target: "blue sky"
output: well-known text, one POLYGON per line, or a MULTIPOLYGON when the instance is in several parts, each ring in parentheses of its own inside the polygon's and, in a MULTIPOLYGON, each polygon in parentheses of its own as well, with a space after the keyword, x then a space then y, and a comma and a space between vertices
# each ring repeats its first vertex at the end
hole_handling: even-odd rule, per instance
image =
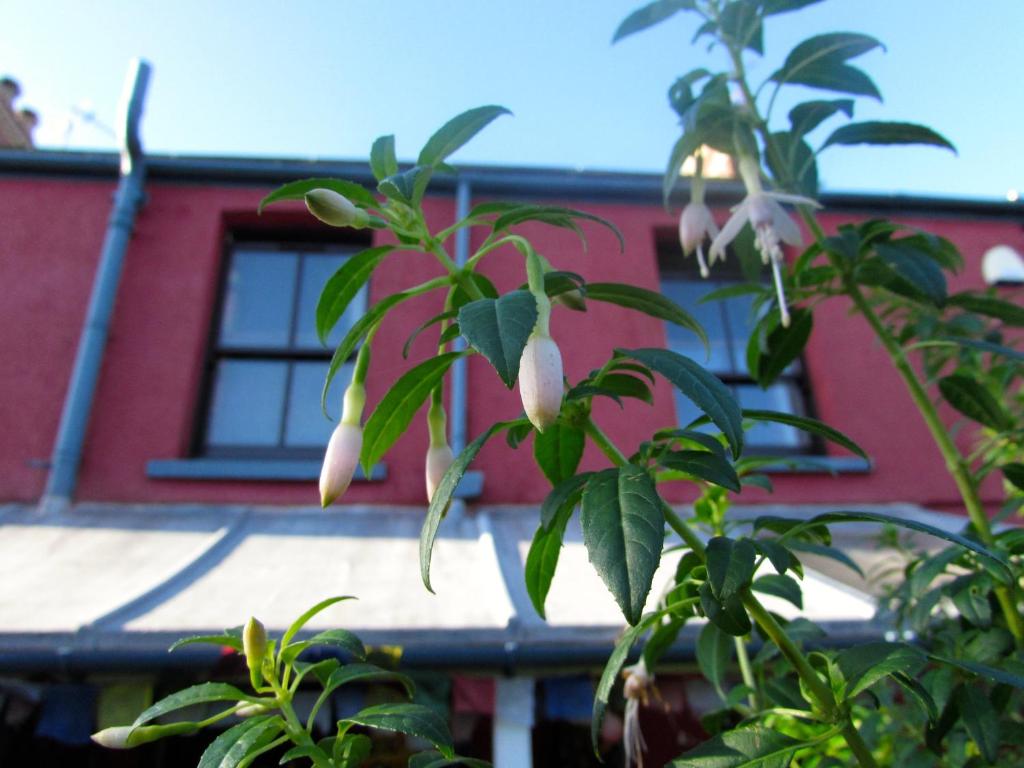
MULTIPOLYGON (((5 3, 1 69, 22 83, 21 105, 35 108, 43 119, 35 137, 42 147, 111 148, 114 140, 94 125, 77 121, 68 135, 70 108, 87 104, 101 123, 112 124, 124 74, 133 55, 146 57, 155 67, 142 131, 146 148, 157 153, 361 159, 377 134, 396 133, 400 158, 413 158, 432 130, 463 109, 491 102, 509 107, 516 116, 499 120, 452 159, 456 162, 661 172, 679 129, 664 95, 673 78, 693 67, 722 63, 689 42, 697 23, 686 14, 612 46, 609 41, 620 20, 641 3, 630 0, 377 0, 373 2, 294 0, 288 4, 260 0, 97 2, 38 0, 5 3)), ((753 72, 765 77, 800 39, 825 31, 857 31, 875 35, 888 46, 858 60, 880 87, 886 103, 860 100, 856 118, 910 120, 931 125, 957 144, 960 156, 936 149, 833 148, 820 158, 823 187, 833 190, 900 192, 1000 199, 1011 189, 1024 189, 1024 91, 1019 60, 1024 11, 1022 0, 989 0, 983 3, 925 0, 828 0, 801 12, 775 17, 766 30, 766 59, 750 59, 753 72)), ((805 91, 801 97, 822 97, 822 92, 805 91)))

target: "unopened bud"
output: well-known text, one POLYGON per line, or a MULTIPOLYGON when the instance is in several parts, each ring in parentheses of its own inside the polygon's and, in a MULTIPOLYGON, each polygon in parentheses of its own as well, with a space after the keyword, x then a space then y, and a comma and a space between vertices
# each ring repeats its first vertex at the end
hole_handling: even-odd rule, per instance
POLYGON ((360 228, 365 227, 369 220, 369 215, 342 195, 332 190, 324 188, 317 188, 305 194, 305 202, 308 210, 321 221, 332 226, 360 228))
POLYGON ((322 507, 326 508, 344 493, 350 485, 359 461, 364 429, 358 424, 340 423, 333 432, 328 444, 320 476, 319 485, 322 507))
POLYGON ((446 442, 445 444, 428 448, 425 463, 425 476, 427 496, 428 501, 432 500, 435 492, 442 478, 454 460, 454 454, 450 446, 446 442))
POLYGON ((541 432, 556 422, 560 410, 563 393, 563 370, 561 354, 557 345, 550 336, 542 335, 535 331, 529 338, 522 354, 518 381, 524 410, 531 423, 541 432))
POLYGON ((109 727, 91 735, 91 740, 100 746, 111 749, 129 749, 128 738, 134 728, 131 726, 119 726, 115 727, 109 727))
POLYGON ((246 718, 264 714, 271 711, 271 707, 260 703, 245 701, 238 701, 233 713, 239 717, 246 718))
POLYGON ((252 616, 245 626, 242 633, 243 650, 250 673, 250 677, 255 687, 262 683, 261 667, 267 650, 267 635, 263 624, 252 616))
POLYGON ((191 722, 181 722, 164 725, 134 726, 119 726, 107 728, 91 735, 92 741, 101 746, 111 749, 129 749, 167 736, 192 734, 199 730, 199 724, 191 722))

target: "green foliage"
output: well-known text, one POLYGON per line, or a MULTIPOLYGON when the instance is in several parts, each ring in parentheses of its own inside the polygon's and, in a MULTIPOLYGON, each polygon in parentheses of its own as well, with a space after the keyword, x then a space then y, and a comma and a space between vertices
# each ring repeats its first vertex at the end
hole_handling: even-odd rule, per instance
POLYGON ((513 387, 518 376, 520 361, 527 341, 537 321, 537 307, 535 298, 527 291, 514 291, 498 299, 480 299, 464 306, 459 310, 458 319, 461 332, 471 346, 486 357, 509 389, 513 387))

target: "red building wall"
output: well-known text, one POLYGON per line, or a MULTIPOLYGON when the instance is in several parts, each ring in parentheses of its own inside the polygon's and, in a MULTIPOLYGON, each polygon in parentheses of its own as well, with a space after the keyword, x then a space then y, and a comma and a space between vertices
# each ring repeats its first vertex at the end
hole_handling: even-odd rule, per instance
MULTIPOLYGON (((314 483, 192 481, 147 479, 148 460, 187 457, 202 384, 203 367, 227 231, 238 225, 318 227, 300 206, 284 207, 256 219, 253 212, 268 188, 150 181, 128 254, 85 446, 77 499, 103 501, 316 504, 314 483)), ((0 177, 0 273, 6 293, 0 308, 0 346, 6 373, 0 385, 0 501, 34 501, 45 484, 45 462, 51 450, 110 207, 113 184, 109 182, 0 177)), ((843 504, 902 501, 955 509, 956 492, 926 431, 885 356, 864 325, 840 299, 819 307, 805 359, 818 416, 863 444, 875 463, 867 475, 788 475, 776 477, 775 495, 747 489, 740 501, 843 504)), ((674 231, 675 219, 654 205, 594 204, 563 200, 614 221, 626 237, 626 252, 600 227, 588 227, 589 249, 584 253, 573 233, 537 225, 525 228, 540 252, 559 268, 578 271, 592 281, 620 281, 658 288, 656 244, 674 231)), ((665 342, 662 322, 618 307, 593 302, 585 315, 557 308, 551 324, 571 380, 602 364, 613 347, 657 346, 665 342)), ((418 339, 407 362, 400 355, 407 331, 440 310, 441 295, 418 298, 398 306, 385 321, 375 343, 369 386, 370 408, 399 374, 434 351, 429 333, 418 339)), ((422 462, 427 437, 420 417, 386 459, 387 481, 354 484, 345 502, 424 505, 422 462)), ((480 455, 473 468, 485 471, 485 503, 537 503, 548 489, 533 463, 529 443, 513 453, 497 438, 480 455)), ((905 222, 940 233, 962 246, 968 266, 953 287, 979 286, 981 253, 998 242, 1023 247, 1020 225, 1006 220, 914 219, 905 222)), ((595 404, 595 415, 627 452, 655 429, 675 422, 670 386, 659 381, 653 407, 629 400, 623 410, 607 400, 595 404)), ((496 420, 519 415, 518 393, 507 391, 483 357, 469 359, 470 438, 496 420)), ((371 301, 441 273, 439 265, 424 255, 397 253, 389 256, 371 284, 371 301)), ((484 269, 503 291, 525 281, 521 257, 512 249, 489 254, 484 269)), ((455 203, 448 196, 428 199, 428 217, 436 228, 453 221, 455 203)), ((603 466, 603 458, 589 447, 584 462, 591 469, 603 466)), ((686 485, 666 491, 674 501, 693 497, 686 485)), ((848 219, 825 213, 827 228, 848 219)), ((999 488, 986 486, 986 498, 995 502, 999 488)), ((475 247, 485 234, 479 229, 472 234, 475 247)))

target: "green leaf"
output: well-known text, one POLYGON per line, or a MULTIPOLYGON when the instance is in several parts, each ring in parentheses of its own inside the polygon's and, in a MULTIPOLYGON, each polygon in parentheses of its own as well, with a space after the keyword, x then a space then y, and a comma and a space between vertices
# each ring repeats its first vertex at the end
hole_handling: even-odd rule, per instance
POLYGON ((635 286, 616 283, 587 283, 587 299, 609 303, 637 310, 656 318, 665 320, 695 333, 707 349, 708 339, 702 326, 688 313, 674 302, 659 293, 635 286))
POLYGON ((688 131, 678 139, 671 150, 666 170, 663 177, 663 205, 668 209, 671 193, 680 179, 681 168, 685 160, 699 149, 702 142, 699 134, 695 131, 688 131))
POLYGON ((840 549, 829 546, 805 541, 795 540, 788 542, 788 546, 792 549, 800 552, 804 552, 821 557, 832 559, 846 566, 865 579, 865 575, 859 565, 843 551, 840 549))
POLYGON ((376 138, 372 146, 370 156, 370 164, 374 177, 380 181, 399 172, 399 167, 396 156, 394 135, 387 135, 376 138))
POLYGON ((641 467, 627 465, 594 474, 587 483, 582 496, 581 526, 590 561, 611 592, 628 622, 634 625, 639 622, 655 571, 659 565, 664 537, 664 519, 659 496, 651 476, 641 467))
POLYGON ((734 594, 726 600, 720 600, 713 594, 711 586, 707 581, 701 585, 699 593, 701 606, 709 621, 713 623, 723 631, 730 635, 739 637, 748 634, 752 628, 749 618, 739 596, 734 594))
POLYGON ((353 682, 365 683, 370 682, 396 682, 402 685, 409 697, 414 696, 415 686, 412 680, 406 675, 393 671, 384 669, 372 664, 360 663, 352 663, 343 666, 333 671, 324 686, 323 698, 341 686, 353 682))
POLYGON ((370 191, 358 184, 340 179, 326 178, 311 178, 288 183, 276 189, 261 200, 258 207, 259 214, 267 205, 286 200, 303 200, 308 192, 315 189, 323 188, 332 190, 344 196, 357 206, 363 208, 378 208, 378 203, 370 191))
MULTIPOLYGON (((857 57, 875 48, 883 46, 878 40, 870 36, 857 33, 837 32, 818 35, 801 42, 789 53, 780 72, 788 76, 798 74, 804 68, 824 62, 843 62, 857 57)), ((784 77, 783 82, 792 78, 784 77)), ((777 79, 773 74, 773 79, 777 79)))
POLYGON ((872 97, 881 101, 881 95, 871 78, 860 69, 840 62, 829 60, 820 60, 801 66, 795 73, 788 73, 782 70, 773 74, 772 79, 781 82, 806 86, 819 89, 872 97))
POLYGON ((813 198, 818 196, 818 174, 815 153, 804 139, 789 132, 776 132, 771 134, 772 143, 777 151, 767 155, 766 159, 774 177, 785 180, 794 192, 813 198))
POLYGON ((941 664, 958 668, 974 675, 981 676, 996 682, 1008 685, 1024 690, 1024 676, 988 665, 963 659, 956 659, 933 654, 929 654, 927 658, 941 664))
POLYGON ((944 399, 961 414, 981 424, 997 431, 1006 431, 1013 428, 1012 419, 995 397, 981 384, 971 377, 960 374, 953 374, 939 380, 938 387, 944 399))
POLYGON ((723 632, 714 624, 709 622, 703 628, 698 637, 696 647, 696 659, 701 672, 720 694, 724 694, 724 682, 735 651, 735 643, 733 637, 723 632))
POLYGON ((573 230, 583 238, 582 232, 573 219, 581 219, 600 224, 611 231, 617 239, 621 250, 625 249, 625 242, 622 233, 615 224, 597 215, 575 209, 557 206, 530 204, 522 204, 502 212, 493 223, 493 230, 497 232, 516 225, 532 221, 573 230))
POLYGON ((928 127, 912 123, 879 121, 867 121, 845 125, 835 130, 824 143, 819 151, 833 145, 855 145, 862 144, 885 145, 927 144, 949 149, 957 154, 954 145, 941 135, 928 127))
POLYGON ((883 678, 895 672, 916 675, 925 664, 925 654, 918 649, 903 643, 874 642, 852 647, 839 653, 836 660, 846 682, 846 697, 853 698, 883 678))
POLYGON ((683 450, 666 453, 658 457, 659 463, 666 468, 685 473, 736 492, 741 492, 740 481, 733 466, 719 453, 697 450, 683 450))
POLYGON ((352 632, 342 629, 333 629, 316 634, 307 641, 311 645, 325 645, 339 647, 345 650, 356 658, 362 660, 366 658, 366 651, 360 639, 352 632))
POLYGON ((315 616, 327 608, 342 601, 358 599, 352 596, 332 596, 321 601, 310 608, 301 615, 291 624, 282 637, 280 643, 280 649, 285 649, 300 630, 315 616))
POLYGON ((397 704, 382 704, 366 708, 352 716, 339 721, 339 727, 345 724, 352 724, 411 735, 424 739, 432 743, 448 759, 454 758, 453 739, 443 718, 434 710, 427 706, 408 703, 397 704))
POLYGON ((793 11, 823 1, 821 0, 762 0, 761 5, 765 16, 778 14, 793 11))
POLYGON ((893 525, 921 532, 954 543, 979 555, 989 566, 992 570, 1000 575, 1003 581, 1010 582, 1014 578, 1003 556, 988 549, 979 543, 964 537, 918 521, 870 512, 854 511, 838 511, 819 515, 804 521, 797 521, 795 525, 791 519, 768 516, 758 517, 754 524, 754 530, 769 526, 774 523, 783 523, 789 526, 784 534, 784 538, 792 538, 802 531, 806 531, 816 526, 824 526, 835 523, 864 522, 893 525))
POLYGON ((756 553, 754 545, 747 539, 734 540, 723 536, 716 536, 709 540, 706 550, 706 564, 708 575, 708 583, 714 596, 721 601, 727 600, 731 597, 738 594, 749 584, 754 572, 756 553))
POLYGON ((653 403, 653 396, 650 389, 645 382, 635 377, 623 374, 608 373, 601 377, 599 385, 601 389, 615 394, 621 397, 631 397, 647 403, 653 403))
POLYGON ((211 644, 220 646, 229 647, 238 652, 242 652, 242 642, 240 634, 230 634, 226 632, 224 634, 216 635, 196 635, 180 639, 175 642, 168 648, 168 652, 172 652, 184 646, 195 644, 211 644))
POLYGON ((1011 463, 1000 467, 1005 479, 1019 490, 1024 490, 1024 464, 1018 463, 1011 463))
POLYGON ((343 364, 347 362, 359 344, 373 326, 380 322, 393 307, 413 297, 413 293, 400 292, 385 298, 369 309, 363 316, 359 318, 339 344, 331 359, 321 396, 321 408, 327 415, 327 399, 332 381, 343 364))
POLYGON ((553 519, 547 526, 540 525, 535 534, 526 559, 524 570, 527 590, 534 607, 541 618, 546 618, 544 606, 557 565, 566 527, 573 511, 573 506, 562 506, 557 511, 553 519))
POLYGON ((868 457, 864 450, 851 439, 839 431, 816 419, 781 412, 752 409, 744 409, 742 413, 745 419, 773 422, 787 425, 817 436, 841 446, 861 457, 867 459, 868 457))
POLYGON ((407 431, 412 420, 434 388, 442 381, 445 374, 454 361, 465 356, 466 351, 440 354, 414 367, 400 377, 379 402, 365 424, 360 461, 367 476, 375 465, 379 462, 399 437, 407 431))
POLYGON ((669 350, 654 348, 629 350, 616 350, 617 354, 634 359, 667 378, 682 394, 704 412, 723 433, 731 448, 734 458, 741 454, 743 445, 743 430, 741 409, 730 391, 722 382, 691 359, 669 350))
POLYGON ((536 299, 527 291, 513 291, 496 300, 482 299, 467 304, 459 310, 458 320, 461 333, 471 345, 486 357, 509 389, 513 388, 518 375, 522 353, 537 321, 536 299))
POLYGON ((682 10, 691 10, 695 8, 694 0, 656 0, 633 12, 623 20, 617 29, 612 39, 613 44, 628 36, 657 24, 682 10))
MULTIPOLYGON (((764 555, 769 561, 779 574, 785 574, 787 570, 795 570, 802 578, 802 568, 798 560, 789 550, 786 546, 773 539, 757 539, 752 542, 760 554, 764 555)), ((790 541, 787 546, 792 547, 794 542, 790 541)))
POLYGON ((802 610, 803 606, 802 590, 797 582, 792 577, 776 574, 766 574, 753 581, 751 588, 756 591, 775 596, 787 601, 802 610))
POLYGON ((536 462, 552 485, 555 486, 574 475, 581 459, 585 444, 585 436, 582 430, 562 423, 557 423, 542 433, 536 433, 534 440, 534 455, 536 462))
POLYGON ((540 512, 541 524, 544 528, 548 528, 561 510, 567 508, 571 512, 579 502, 585 485, 594 474, 593 472, 586 472, 568 478, 556 485, 543 501, 540 512))
POLYGON ((134 722, 133 726, 143 725, 167 713, 193 705, 217 701, 226 701, 253 700, 255 698, 232 685, 222 683, 202 683, 174 693, 155 703, 140 714, 134 722))
POLYGON ((654 612, 647 615, 635 626, 627 627, 616 642, 603 670, 594 695, 591 728, 591 742, 594 753, 600 758, 599 739, 604 716, 612 691, 632 647, 647 630, 661 617, 660 613, 654 612))
POLYGON ((421 532, 419 549, 421 577, 428 591, 433 592, 430 582, 430 565, 434 543, 441 520, 447 512, 458 484, 471 463, 488 439, 497 432, 523 423, 525 418, 501 422, 497 422, 472 441, 463 449, 443 476, 431 500, 421 532))
POLYGON ((813 316, 810 310, 802 308, 793 308, 791 312, 791 322, 788 328, 782 326, 778 316, 774 313, 766 314, 752 333, 747 348, 747 363, 750 374, 762 388, 767 388, 777 380, 791 363, 802 354, 813 328, 813 316))
POLYGON ((342 736, 333 740, 332 759, 339 768, 356 768, 363 765, 372 752, 373 744, 371 739, 364 734, 355 734, 347 733, 342 736))
POLYGON ((928 691, 916 678, 895 670, 891 675, 892 679, 898 683, 921 707, 931 723, 938 720, 939 713, 934 699, 928 691))
POLYGON ((434 168, 420 164, 403 171, 397 172, 381 180, 378 185, 378 191, 390 199, 395 200, 412 207, 417 207, 421 202, 427 186, 434 172, 434 168))
POLYGON ((876 245, 876 251, 884 263, 897 275, 937 306, 941 307, 946 302, 946 281, 941 269, 930 256, 914 246, 901 244, 900 240, 876 245))
POLYGON ((790 132, 795 136, 802 137, 811 132, 823 122, 837 113, 842 112, 848 117, 852 117, 854 110, 854 101, 850 99, 840 99, 838 100, 815 100, 802 103, 797 105, 789 112, 790 132))
POLYGON ((272 741, 274 736, 284 729, 284 721, 278 716, 258 716, 246 719, 221 734, 209 745, 202 755, 197 768, 234 768, 240 765, 247 755, 272 741))
POLYGON ((468 110, 453 118, 433 134, 421 150, 417 163, 421 166, 431 166, 435 167, 473 138, 479 132, 499 116, 512 113, 507 109, 496 105, 487 105, 468 110))
POLYGON ((316 328, 321 343, 326 344, 327 338, 352 301, 366 283, 372 273, 386 255, 394 250, 394 246, 386 245, 364 250, 348 258, 327 282, 320 295, 316 310, 316 328))
POLYGON ((949 296, 948 303, 975 313, 998 319, 1011 326, 1018 327, 1024 327, 1024 307, 992 296, 968 292, 963 292, 949 296))
POLYGON ((759 54, 763 54, 763 32, 761 18, 756 3, 733 2, 725 5, 719 16, 719 28, 722 35, 744 48, 752 50, 759 54))
POLYGON ((450 759, 446 758, 438 752, 429 751, 413 755, 409 760, 408 768, 451 768, 459 765, 465 768, 493 768, 491 764, 486 761, 457 755, 450 759))
POLYGON ((972 685, 966 685, 959 688, 958 701, 961 718, 968 733, 983 755, 987 763, 994 764, 998 758, 1000 746, 1000 719, 987 694, 984 690, 972 685))
POLYGON ((795 752, 807 745, 782 733, 755 725, 724 732, 704 742, 693 750, 688 751, 671 763, 672 768, 786 768, 795 752))
MULTIPOLYGON (((403 359, 408 358, 412 345, 421 333, 432 326, 447 320, 454 320, 457 316, 457 310, 453 309, 433 316, 426 321, 422 323, 410 334, 402 348, 402 355, 403 359)), ((453 326, 449 325, 447 330, 450 330, 453 326)), ((456 322, 454 328, 458 327, 456 322)))

